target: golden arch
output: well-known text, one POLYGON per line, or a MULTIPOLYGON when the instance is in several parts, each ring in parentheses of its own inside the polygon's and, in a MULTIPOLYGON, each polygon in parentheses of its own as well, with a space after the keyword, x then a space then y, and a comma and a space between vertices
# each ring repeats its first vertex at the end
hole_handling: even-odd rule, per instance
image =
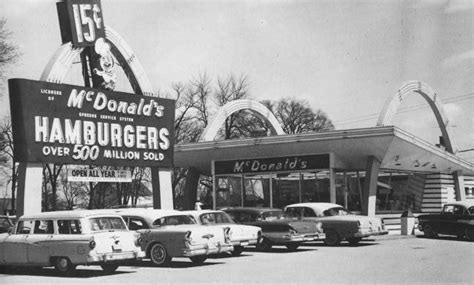
POLYGON ((240 110, 249 109, 257 113, 256 115, 270 123, 270 126, 272 134, 282 135, 285 134, 281 126, 276 118, 271 111, 262 104, 256 101, 247 99, 238 99, 230 102, 221 107, 209 125, 205 129, 201 135, 199 141, 212 141, 215 137, 220 128, 226 119, 232 114, 240 110))
POLYGON ((393 118, 402 103, 407 95, 413 92, 420 94, 428 103, 435 116, 443 137, 445 149, 449 152, 454 154, 453 143, 448 133, 449 121, 445 115, 443 105, 440 98, 427 83, 419 81, 407 81, 402 84, 396 94, 395 94, 387 100, 380 114, 377 122, 377 126, 393 125, 393 118))

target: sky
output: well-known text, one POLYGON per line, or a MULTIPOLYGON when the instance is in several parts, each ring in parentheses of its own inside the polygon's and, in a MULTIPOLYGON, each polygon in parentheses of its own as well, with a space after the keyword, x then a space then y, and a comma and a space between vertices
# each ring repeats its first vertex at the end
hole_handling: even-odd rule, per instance
MULTIPOLYGON (((102 0, 104 22, 120 34, 132 48, 143 66, 155 90, 169 92, 173 82, 186 81, 205 73, 214 79, 232 74, 248 76, 251 84, 250 95, 255 100, 294 98, 307 101, 312 110, 323 110, 338 129, 374 127, 386 100, 393 96, 406 80, 420 80, 431 86, 444 104, 444 110, 452 126, 451 137, 457 150, 474 149, 474 123, 473 119, 474 101, 474 0, 378 1, 374 0, 252 1, 197 0, 193 1, 121 0, 102 0)), ((6 75, 10 78, 39 79, 43 69, 61 43, 55 0, 1 0, 0 5, 0 17, 7 20, 7 28, 13 33, 11 40, 19 46, 22 56, 6 75)), ((396 126, 432 143, 437 143, 440 132, 434 116, 426 102, 417 94, 411 94, 402 105, 394 120, 396 126)), ((0 98, 0 118, 10 113, 7 95, 0 98)), ((474 163, 474 150, 457 154, 474 163)), ((1 94, 7 94, 5 83, 1 94)))

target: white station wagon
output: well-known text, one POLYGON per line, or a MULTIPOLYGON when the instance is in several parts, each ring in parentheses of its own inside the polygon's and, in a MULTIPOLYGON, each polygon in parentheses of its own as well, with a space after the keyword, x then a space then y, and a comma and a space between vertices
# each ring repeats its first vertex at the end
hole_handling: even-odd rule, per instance
POLYGON ((242 252, 244 250, 244 246, 253 245, 257 245, 261 241, 262 237, 262 231, 260 227, 246 225, 236 224, 230 216, 226 213, 222 211, 216 210, 195 210, 191 211, 182 211, 185 213, 192 215, 200 225, 219 225, 225 227, 229 227, 231 231, 231 241, 234 247, 232 254, 234 256, 239 256, 242 252))
POLYGON ((18 221, 12 231, 0 235, 0 265, 5 265, 44 267, 54 266, 59 273, 66 274, 72 273, 78 265, 100 265, 106 273, 112 273, 118 268, 120 261, 140 259, 145 255, 141 248, 141 239, 138 233, 129 231, 121 216, 111 213, 105 213, 100 210, 78 210, 76 211, 68 211, 46 212, 34 215, 24 215, 18 221))

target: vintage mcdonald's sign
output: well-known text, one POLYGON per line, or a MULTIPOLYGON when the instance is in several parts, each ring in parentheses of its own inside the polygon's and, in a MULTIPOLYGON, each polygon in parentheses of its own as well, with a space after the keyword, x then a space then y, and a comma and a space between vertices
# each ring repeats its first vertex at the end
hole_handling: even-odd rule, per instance
POLYGON ((146 97, 128 93, 96 89, 64 84, 60 84, 22 79, 9 79, 9 85, 14 141, 14 153, 16 161, 31 162, 107 165, 172 167, 173 153, 175 100, 153 97, 146 97))

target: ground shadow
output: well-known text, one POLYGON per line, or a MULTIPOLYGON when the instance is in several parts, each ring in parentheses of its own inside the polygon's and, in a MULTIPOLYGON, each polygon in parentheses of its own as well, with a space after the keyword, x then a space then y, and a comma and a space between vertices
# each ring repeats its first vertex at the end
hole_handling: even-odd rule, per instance
POLYGON ((287 254, 303 252, 309 251, 313 251, 316 249, 298 248, 298 249, 293 251, 289 251, 286 247, 281 246, 272 246, 272 248, 268 251, 257 250, 256 248, 245 248, 245 252, 254 252, 273 253, 280 253, 287 254))
POLYGON ((209 260, 209 258, 202 264, 196 264, 192 263, 189 259, 180 258, 178 259, 172 259, 170 264, 166 266, 155 266, 150 260, 144 259, 146 260, 136 261, 131 261, 123 264, 124 266, 135 267, 157 268, 187 268, 205 266, 210 266, 219 264, 223 264, 223 262, 214 262, 209 260))
POLYGON ((113 273, 108 274, 103 271, 99 266, 97 270, 86 268, 79 268, 74 271, 71 275, 65 276, 60 274, 53 268, 41 268, 21 267, 17 267, 9 266, 0 268, 0 273, 5 275, 36 276, 52 277, 65 278, 89 278, 101 276, 116 275, 131 273, 136 272, 134 271, 120 270, 120 268, 113 273))
POLYGON ((379 241, 368 239, 369 240, 364 240, 356 244, 351 244, 345 241, 343 241, 339 244, 335 246, 330 246, 323 243, 306 243, 302 246, 309 247, 352 247, 350 248, 364 247, 378 245, 379 243, 379 241))
POLYGON ((467 239, 460 239, 456 236, 447 235, 443 235, 439 234, 438 237, 434 238, 430 238, 423 235, 416 235, 416 238, 423 239, 443 240, 447 240, 459 242, 473 242, 467 239))

